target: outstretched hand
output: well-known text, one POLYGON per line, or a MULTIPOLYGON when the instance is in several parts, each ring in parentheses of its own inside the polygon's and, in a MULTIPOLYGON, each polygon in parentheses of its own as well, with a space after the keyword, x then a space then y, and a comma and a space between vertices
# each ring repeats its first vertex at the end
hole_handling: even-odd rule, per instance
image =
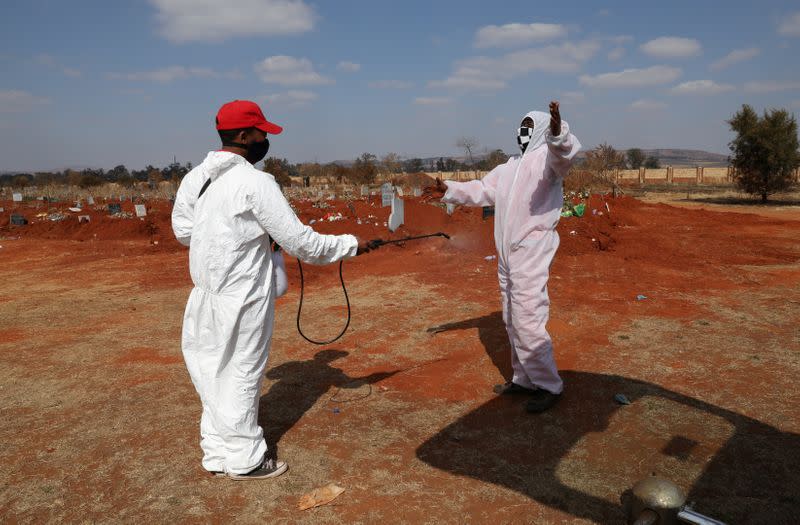
POLYGON ((550 101, 549 108, 551 117, 550 124, 550 130, 552 135, 557 136, 561 134, 561 124, 560 105, 558 101, 550 101))

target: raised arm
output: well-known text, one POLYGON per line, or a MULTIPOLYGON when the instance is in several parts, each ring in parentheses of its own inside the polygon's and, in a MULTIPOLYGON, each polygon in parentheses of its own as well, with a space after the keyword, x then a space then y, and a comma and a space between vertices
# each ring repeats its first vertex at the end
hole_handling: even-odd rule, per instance
POLYGON ((317 233, 309 226, 302 224, 292 209, 276 182, 270 176, 261 176, 255 184, 253 192, 247 193, 248 205, 259 223, 278 245, 288 253, 307 263, 321 265, 326 264, 357 255, 358 241, 354 235, 325 235, 317 233))
POLYGON ((548 155, 547 162, 554 175, 562 178, 567 175, 573 159, 580 150, 581 145, 577 138, 570 133, 569 125, 566 121, 562 121, 560 113, 560 104, 556 101, 550 102, 550 110, 551 118, 550 125, 545 132, 545 140, 548 147, 548 155))

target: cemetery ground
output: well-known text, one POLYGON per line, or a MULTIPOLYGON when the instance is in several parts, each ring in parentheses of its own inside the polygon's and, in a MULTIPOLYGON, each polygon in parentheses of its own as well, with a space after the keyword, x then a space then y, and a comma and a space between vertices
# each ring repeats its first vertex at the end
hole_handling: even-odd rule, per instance
MULTIPOLYGON (((688 204, 684 206, 594 195, 588 201, 585 215, 560 220, 561 246, 550 273, 551 332, 565 383, 564 399, 546 414, 526 415, 523 399, 496 398, 490 388, 509 377, 509 348, 500 312, 491 218, 483 220, 480 209, 457 208, 452 216, 421 198, 406 198, 406 224, 392 237, 444 231, 453 236, 390 246, 343 263, 353 322, 340 342, 317 348, 302 340, 294 327, 300 285, 295 261, 287 258, 291 290, 278 301, 274 340, 261 396, 260 417, 270 448, 291 465, 288 473, 270 482, 244 483, 209 476, 200 466, 199 429, 200 404, 180 355, 182 312, 191 287, 186 251, 171 238, 168 202, 150 202, 147 218, 111 218, 102 210, 93 210, 91 222, 35 220, 41 210, 22 208, 32 221, 26 226, 8 227, 9 201, 0 220, 0 413, 0 515, 5 523, 79 522, 410 523, 624 523, 619 494, 652 472, 678 483, 701 512, 730 523, 796 524, 800 502, 800 329, 800 210, 797 206, 767 207, 688 204), (333 481, 346 491, 327 506, 299 512, 295 506, 302 495, 333 481), (616 393, 628 397, 630 406, 614 402, 616 393)), ((351 232, 366 238, 386 237, 387 210, 374 202, 296 202, 301 218, 323 232, 351 232)), ((336 266, 305 267, 306 289, 302 326, 310 337, 332 337, 347 319, 336 266)))

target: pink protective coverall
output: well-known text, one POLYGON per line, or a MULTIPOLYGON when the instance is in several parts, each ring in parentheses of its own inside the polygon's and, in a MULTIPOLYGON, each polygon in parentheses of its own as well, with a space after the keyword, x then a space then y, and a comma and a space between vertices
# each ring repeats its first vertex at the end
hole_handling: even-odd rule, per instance
POLYGON ((557 394, 562 392, 563 386, 553 355, 552 341, 546 329, 549 313, 549 300, 547 289, 549 269, 559 244, 556 228, 563 203, 562 181, 581 146, 576 137, 570 133, 567 121, 562 121, 562 134, 554 137, 549 130, 550 115, 546 113, 532 112, 525 115, 534 119, 534 136, 521 157, 515 156, 494 169, 481 180, 466 182, 446 182, 448 188, 442 202, 475 206, 495 206, 495 241, 498 254, 498 275, 503 306, 503 317, 510 340, 514 383, 529 388, 538 387, 557 394))

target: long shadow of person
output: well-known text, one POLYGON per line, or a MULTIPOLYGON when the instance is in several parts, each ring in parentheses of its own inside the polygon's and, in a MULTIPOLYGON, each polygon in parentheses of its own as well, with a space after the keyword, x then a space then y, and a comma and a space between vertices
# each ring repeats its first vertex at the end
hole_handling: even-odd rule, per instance
POLYGON ((259 423, 264 430, 265 439, 269 447, 271 455, 277 455, 277 445, 283 435, 296 424, 305 413, 332 387, 347 389, 355 389, 367 384, 372 384, 392 376, 399 371, 378 372, 362 377, 352 377, 330 364, 334 361, 350 355, 347 351, 336 349, 326 349, 319 352, 311 359, 303 361, 289 361, 269 370, 265 377, 276 381, 261 398, 259 408, 259 423))
MULTIPOLYGON (((564 370, 565 398, 549 412, 535 416, 525 414, 518 400, 496 397, 444 428, 416 449, 418 458, 436 468, 509 488, 538 502, 581 518, 603 523, 624 523, 625 518, 616 496, 653 470, 688 489, 688 500, 697 502, 698 510, 729 523, 768 524, 791 524, 800 522, 800 436, 691 397, 643 381, 617 376, 564 370), (612 402, 615 393, 625 393, 632 403, 628 408, 612 402)), ((454 324, 450 327, 474 326, 495 333, 481 336, 482 340, 494 340, 503 323, 495 315, 454 324)))

